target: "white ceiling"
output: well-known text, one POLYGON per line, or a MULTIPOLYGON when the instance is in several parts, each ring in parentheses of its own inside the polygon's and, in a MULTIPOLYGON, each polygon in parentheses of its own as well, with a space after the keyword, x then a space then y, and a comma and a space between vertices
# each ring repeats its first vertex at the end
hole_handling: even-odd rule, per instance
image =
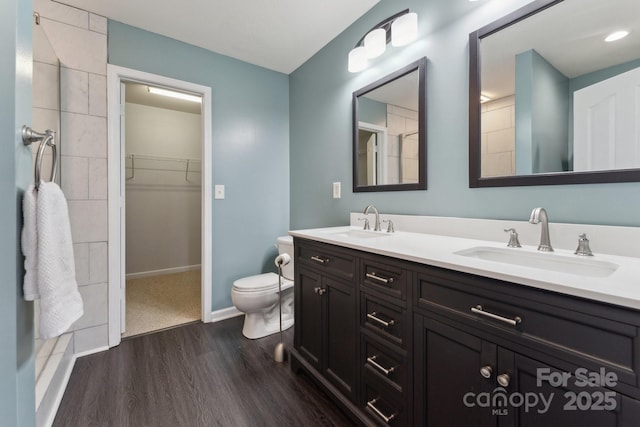
POLYGON ((288 74, 296 69, 381 0, 136 0, 55 0, 62 3, 95 13, 117 21, 170 37, 174 39, 273 70, 288 74))

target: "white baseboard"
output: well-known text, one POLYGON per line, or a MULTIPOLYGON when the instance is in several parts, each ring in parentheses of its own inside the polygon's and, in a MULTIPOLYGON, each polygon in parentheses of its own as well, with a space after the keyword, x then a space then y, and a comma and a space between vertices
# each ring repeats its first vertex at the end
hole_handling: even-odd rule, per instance
POLYGON ((104 351, 109 350, 109 346, 104 346, 100 347, 88 350, 78 353, 74 354, 74 358, 84 357, 85 356, 97 353, 104 351))
POLYGON ((239 311, 235 306, 231 306, 223 309, 217 310, 212 312, 210 322, 216 322, 224 320, 245 314, 239 311))
POLYGON ((170 274, 180 273, 195 270, 201 269, 201 265, 199 264, 197 265, 183 266, 164 269, 154 270, 135 273, 131 273, 126 275, 126 280, 141 278, 170 274))

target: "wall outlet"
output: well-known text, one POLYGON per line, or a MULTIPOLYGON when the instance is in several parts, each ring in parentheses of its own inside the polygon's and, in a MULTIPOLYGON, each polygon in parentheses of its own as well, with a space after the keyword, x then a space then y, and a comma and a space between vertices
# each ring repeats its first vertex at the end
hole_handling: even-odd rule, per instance
POLYGON ((341 183, 339 182, 334 182, 333 185, 333 198, 336 199, 337 199, 341 198, 341 183))
POLYGON ((224 199, 225 197, 225 186, 223 185, 215 185, 214 188, 214 199, 224 199))

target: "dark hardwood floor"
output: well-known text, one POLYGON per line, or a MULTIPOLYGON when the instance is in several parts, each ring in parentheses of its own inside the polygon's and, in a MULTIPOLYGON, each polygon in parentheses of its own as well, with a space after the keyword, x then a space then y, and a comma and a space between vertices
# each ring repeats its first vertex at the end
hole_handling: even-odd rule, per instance
MULTIPOLYGON (((216 426, 351 426, 350 421, 306 375, 294 375, 287 361, 281 364, 273 361, 273 350, 279 339, 278 333, 259 340, 247 340, 241 333, 243 316, 212 324, 192 324, 123 341, 119 346, 104 352, 79 358, 76 362, 54 423, 54 427, 73 426, 143 427, 216 426)), ((292 347, 293 327, 284 333, 286 349, 292 347)))

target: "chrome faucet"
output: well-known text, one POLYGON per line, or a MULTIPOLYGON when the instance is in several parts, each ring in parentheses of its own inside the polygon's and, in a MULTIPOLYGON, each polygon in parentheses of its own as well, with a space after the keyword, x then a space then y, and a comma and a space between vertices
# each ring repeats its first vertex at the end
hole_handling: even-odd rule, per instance
POLYGON ((545 209, 541 207, 533 209, 528 223, 535 224, 541 223, 541 236, 540 243, 538 247, 539 251, 549 252, 553 251, 550 241, 548 223, 548 217, 545 209))
POLYGON ((375 214, 375 218, 374 231, 381 231, 379 213, 376 207, 372 205, 368 205, 364 210, 363 214, 366 215, 368 214, 370 209, 374 209, 373 210, 375 214))

